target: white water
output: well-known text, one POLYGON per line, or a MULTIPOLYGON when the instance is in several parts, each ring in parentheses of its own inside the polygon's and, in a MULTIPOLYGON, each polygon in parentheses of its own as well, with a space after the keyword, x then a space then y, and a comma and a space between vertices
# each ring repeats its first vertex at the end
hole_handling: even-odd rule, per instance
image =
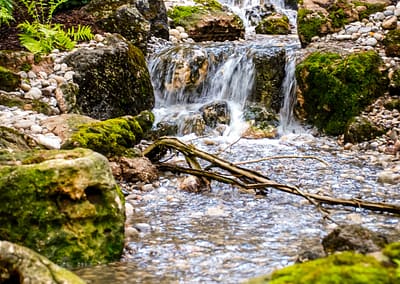
MULTIPOLYGON (((293 35, 288 43, 287 37, 257 35, 251 39, 247 36, 255 31, 246 15, 246 11, 265 3, 261 0, 221 0, 222 3, 228 6, 241 17, 246 26, 247 42, 218 43, 205 45, 201 44, 183 44, 163 50, 152 56, 148 62, 156 97, 156 105, 154 111, 156 118, 156 123, 165 121, 176 123, 179 131, 178 135, 188 134, 183 130, 189 128, 185 125, 190 120, 195 121, 196 117, 201 119, 200 109, 202 105, 217 101, 225 101, 228 105, 230 113, 231 121, 223 132, 224 136, 239 137, 248 126, 243 117, 243 112, 246 102, 254 88, 255 67, 253 61, 254 48, 267 50, 279 46, 287 49, 288 55, 285 71, 286 76, 281 88, 281 96, 285 98, 280 116, 282 124, 279 128, 279 133, 297 132, 292 113, 295 84, 294 70, 295 58, 294 53, 290 50, 299 45, 293 43, 293 35)), ((272 3, 277 11, 289 11, 288 15, 296 15, 296 12, 285 9, 283 1, 279 0, 272 3)), ((291 21, 296 18, 291 16, 291 21)))

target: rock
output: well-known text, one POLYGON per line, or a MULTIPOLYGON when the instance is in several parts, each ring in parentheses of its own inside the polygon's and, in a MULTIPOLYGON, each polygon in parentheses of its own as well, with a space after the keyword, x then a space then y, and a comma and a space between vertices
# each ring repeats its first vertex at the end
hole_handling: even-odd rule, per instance
POLYGON ((228 105, 227 102, 223 101, 218 101, 205 105, 201 107, 200 112, 201 112, 206 125, 212 128, 214 128, 219 124, 225 124, 229 125, 230 123, 230 110, 228 105))
POLYGON ((400 175, 388 170, 385 170, 378 173, 378 182, 382 183, 393 184, 398 184, 400 181, 400 175))
POLYGON ((350 119, 360 114, 362 110, 376 98, 383 94, 387 89, 387 78, 380 68, 382 62, 380 56, 374 51, 352 53, 347 56, 342 56, 336 53, 326 52, 316 52, 311 54, 301 63, 296 66, 296 77, 298 85, 298 93, 299 101, 303 101, 298 106, 297 112, 305 114, 307 120, 328 134, 333 135, 343 134, 350 119), (322 81, 327 83, 321 85, 322 81))
POLYGON ((0 66, 0 89, 6 91, 15 91, 18 87, 20 83, 20 77, 19 75, 4 67, 0 66))
POLYGON ((36 100, 41 98, 42 97, 42 93, 41 89, 36 87, 32 87, 24 96, 25 99, 32 99, 32 100, 36 99, 36 100))
POLYGON ((244 26, 240 17, 230 12, 217 1, 210 0, 206 0, 194 6, 176 6, 168 11, 168 16, 172 19, 173 23, 172 26, 182 26, 191 39, 197 42, 204 41, 215 41, 236 40, 244 37, 244 26))
POLYGON ((124 181, 133 182, 139 182, 137 181, 148 183, 152 182, 158 179, 159 177, 157 169, 147 158, 143 157, 130 158, 128 157, 119 157, 114 161, 115 165, 113 169, 113 173, 115 177, 123 179, 124 181))
POLYGON ((61 139, 57 136, 56 136, 51 133, 51 135, 47 135, 39 134, 38 135, 35 139, 36 143, 43 146, 48 149, 60 149, 61 145, 61 139))
POLYGON ((3 150, 18 150, 22 151, 25 150, 29 150, 36 145, 35 141, 31 138, 19 133, 19 132, 14 129, 3 126, 0 126, 0 153, 2 149, 3 150))
POLYGON ((397 57, 395 56, 400 57, 400 29, 395 29, 397 30, 391 30, 387 33, 385 38, 383 41, 384 47, 385 45, 385 50, 386 56, 397 57))
POLYGON ((397 28, 397 18, 396 16, 392 16, 390 17, 384 21, 383 21, 381 26, 382 26, 383 29, 388 30, 392 30, 397 28))
POLYGON ((385 133, 385 130, 378 126, 373 123, 366 118, 359 116, 357 116, 350 121, 346 127, 344 134, 344 140, 346 143, 349 142, 354 144, 370 140, 379 136, 385 133))
POLYGON ((55 264, 43 256, 25 247, 6 241, 0 241, 0 283, 38 283, 61 284, 82 284, 86 283, 75 274, 55 264))
POLYGON ((149 130, 154 120, 154 116, 149 112, 145 112, 149 115, 135 116, 137 117, 127 116, 101 121, 97 121, 79 125, 75 129, 71 129, 71 133, 61 146, 64 149, 69 149, 77 147, 81 147, 88 148, 108 156, 115 156, 127 154, 131 151, 131 148, 141 140, 145 132, 149 130), (149 121, 142 118, 146 116, 149 121))
POLYGON ((275 13, 263 19, 256 27, 255 30, 257 34, 281 34, 285 35, 290 33, 290 28, 288 16, 276 13, 275 13))
POLYGON ((335 252, 344 251, 349 251, 349 250, 364 254, 381 250, 387 243, 387 239, 383 236, 376 233, 360 226, 361 225, 342 225, 335 229, 325 237, 323 239, 322 244, 324 248, 325 252, 330 254, 335 252))
POLYGON ((119 33, 132 43, 140 48, 145 54, 147 47, 147 41, 153 36, 169 39, 166 10, 163 0, 157 0, 133 1, 124 0, 120 1, 105 0, 92 0, 84 9, 93 15, 96 19, 97 24, 103 28, 106 32, 115 33, 119 33))
POLYGON ((346 252, 332 255, 325 258, 318 259, 303 263, 290 266, 276 271, 269 275, 252 279, 247 283, 252 284, 277 283, 275 284, 294 283, 330 283, 333 279, 338 283, 375 283, 390 284, 398 281, 395 275, 395 268, 388 266, 385 262, 381 263, 372 256, 367 256, 351 252, 346 252))
POLYGON ((50 150, 15 152, 2 152, 0 163, 0 239, 9 241, 26 246, 40 253, 56 263, 71 266, 86 264, 98 264, 118 260, 122 252, 124 241, 124 224, 125 218, 123 196, 113 177, 107 160, 104 156, 87 149, 76 149, 71 151, 50 150))
POLYGON ((75 72, 74 78, 74 82, 79 85, 79 91, 76 97, 76 105, 84 114, 97 119, 108 119, 128 114, 133 115, 137 114, 144 110, 151 109, 154 105, 154 100, 153 89, 145 60, 142 52, 122 38, 116 35, 108 35, 105 40, 106 46, 102 48, 90 49, 80 49, 66 56, 64 60, 68 65, 73 67, 75 72))
POLYGON ((190 114, 184 117, 178 132, 180 134, 186 135, 189 134, 194 133, 198 136, 200 136, 204 135, 206 129, 206 125, 204 120, 201 114, 196 113, 194 114, 190 114))

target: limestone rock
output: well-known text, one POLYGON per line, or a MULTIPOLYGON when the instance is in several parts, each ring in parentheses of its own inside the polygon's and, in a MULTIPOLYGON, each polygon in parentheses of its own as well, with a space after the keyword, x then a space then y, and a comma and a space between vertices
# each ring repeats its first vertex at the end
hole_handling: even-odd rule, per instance
POLYGON ((154 181, 158 179, 159 177, 157 169, 147 158, 143 157, 130 158, 126 157, 121 157, 116 159, 113 163, 113 173, 116 178, 123 178, 124 181, 135 182, 141 181, 139 182, 149 183, 154 181))
POLYGON ((173 26, 183 26, 189 37, 198 42, 203 41, 215 41, 236 40, 244 37, 244 27, 241 19, 221 5, 218 1, 212 0, 207 0, 195 6, 176 6, 172 9, 168 11, 168 16, 173 20, 173 26))
POLYGON ((85 282, 73 273, 55 264, 43 256, 28 248, 6 241, 0 241, 0 283, 37 283, 60 284, 84 284, 85 282))
POLYGON ((36 144, 33 139, 26 136, 25 136, 14 129, 9 128, 4 126, 0 126, 0 149, 11 150, 29 150, 33 148, 36 144))
POLYGON ((229 126, 230 120, 230 110, 228 104, 224 101, 217 101, 203 106, 200 110, 202 113, 202 115, 206 125, 212 128, 216 127, 218 123, 219 124, 228 124, 229 126))
POLYGON ((383 236, 376 233, 360 226, 361 225, 343 225, 335 229, 325 237, 322 242, 325 252, 330 253, 341 251, 346 251, 350 250, 365 254, 366 253, 378 251, 382 249, 387 243, 387 239, 383 236))
POLYGON ((79 49, 65 57, 64 62, 75 69, 74 82, 79 85, 79 91, 76 97, 76 105, 80 110, 84 114, 97 119, 107 119, 125 115, 135 115, 144 110, 151 109, 154 105, 154 98, 153 89, 144 56, 138 49, 124 39, 117 35, 108 35, 105 39, 105 46, 95 49, 79 49))
POLYGON ((81 264, 98 264, 118 260, 122 252, 124 241, 124 224, 125 218, 123 196, 112 175, 108 161, 104 156, 87 149, 76 149, 71 151, 50 150, 15 152, 2 151, 0 157, 0 239, 9 241, 29 247, 58 264, 73 266, 81 264))

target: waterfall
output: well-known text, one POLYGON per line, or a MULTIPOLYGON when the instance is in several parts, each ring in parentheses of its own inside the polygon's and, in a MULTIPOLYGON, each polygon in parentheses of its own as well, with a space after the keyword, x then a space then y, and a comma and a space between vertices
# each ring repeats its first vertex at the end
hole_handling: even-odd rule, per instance
MULTIPOLYGON (((202 136, 206 129, 210 130, 203 109, 215 103, 213 111, 215 120, 220 119, 220 113, 229 113, 223 123, 223 127, 219 127, 218 133, 224 135, 240 136, 243 131, 248 127, 243 118, 243 112, 251 97, 257 89, 255 79, 257 73, 254 60, 259 54, 269 56, 278 50, 286 50, 287 55, 285 73, 285 78, 280 89, 280 97, 285 98, 280 115, 281 120, 280 133, 288 132, 293 122, 292 116, 293 97, 295 86, 294 75, 295 53, 290 50, 300 47, 297 36, 282 36, 258 35, 244 41, 205 43, 183 43, 161 49, 148 57, 148 64, 155 93, 156 101, 154 112, 156 119, 156 124, 163 123, 168 123, 177 129, 178 135, 185 135, 193 132, 202 136)), ((255 7, 272 5, 261 0, 220 0, 223 4, 228 6, 243 19, 246 26, 246 33, 255 31, 251 16, 256 14, 247 12, 255 7)), ((273 0, 277 10, 286 10, 282 1, 278 0, 273 0)), ((267 85, 274 84, 278 81, 275 78, 273 83, 267 83, 267 85)), ((211 122, 214 128, 219 123, 211 122)), ((283 68, 282 64, 278 68, 283 68)))

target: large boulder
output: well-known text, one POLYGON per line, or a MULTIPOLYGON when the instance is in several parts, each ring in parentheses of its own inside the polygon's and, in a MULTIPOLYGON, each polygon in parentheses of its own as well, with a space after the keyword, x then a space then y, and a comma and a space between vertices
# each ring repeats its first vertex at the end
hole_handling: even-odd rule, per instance
POLYGON ((239 16, 236 15, 223 6, 216 0, 196 0, 194 6, 175 6, 167 12, 172 21, 172 26, 183 26, 191 39, 198 42, 203 41, 215 41, 236 40, 244 37, 244 26, 242 21, 239 16))
POLYGON ((374 51, 368 51, 351 54, 347 56, 342 56, 336 53, 324 52, 316 52, 309 55, 304 61, 297 65, 296 70, 296 77, 298 85, 298 93, 300 113, 305 113, 305 118, 320 129, 331 135, 337 135, 341 134, 345 131, 345 127, 351 119, 357 115, 376 98, 384 94, 388 87, 388 83, 387 76, 382 72, 380 68, 382 61, 381 57, 374 51))
POLYGON ((79 91, 76 97, 76 105, 84 114, 97 119, 106 119, 113 118, 125 115, 135 115, 144 110, 152 109, 154 105, 154 100, 153 89, 143 53, 137 48, 120 36, 116 35, 108 35, 105 40, 106 46, 94 49, 81 48, 70 54, 64 58, 64 62, 69 66, 73 67, 75 73, 73 81, 79 85, 79 91))
POLYGON ((30 248, 45 256, 57 264, 72 266, 87 264, 98 264, 118 260, 122 252, 124 241, 124 225, 125 217, 123 196, 113 177, 108 161, 104 156, 88 149, 76 149, 72 150, 49 150, 16 152, 0 151, 0 239, 10 241, 30 248))
POLYGON ((147 43, 151 36, 161 37, 167 40, 169 36, 166 9, 163 0, 148 0, 144 1, 132 0, 105 0, 92 0, 83 8, 88 12, 94 16, 98 25, 107 32, 115 33, 119 33, 130 41, 135 45, 141 48, 144 53, 146 51, 147 43))
POLYGON ((0 283, 37 283, 60 284, 82 284, 86 283, 75 274, 55 264, 43 256, 28 248, 6 241, 0 241, 0 283))

